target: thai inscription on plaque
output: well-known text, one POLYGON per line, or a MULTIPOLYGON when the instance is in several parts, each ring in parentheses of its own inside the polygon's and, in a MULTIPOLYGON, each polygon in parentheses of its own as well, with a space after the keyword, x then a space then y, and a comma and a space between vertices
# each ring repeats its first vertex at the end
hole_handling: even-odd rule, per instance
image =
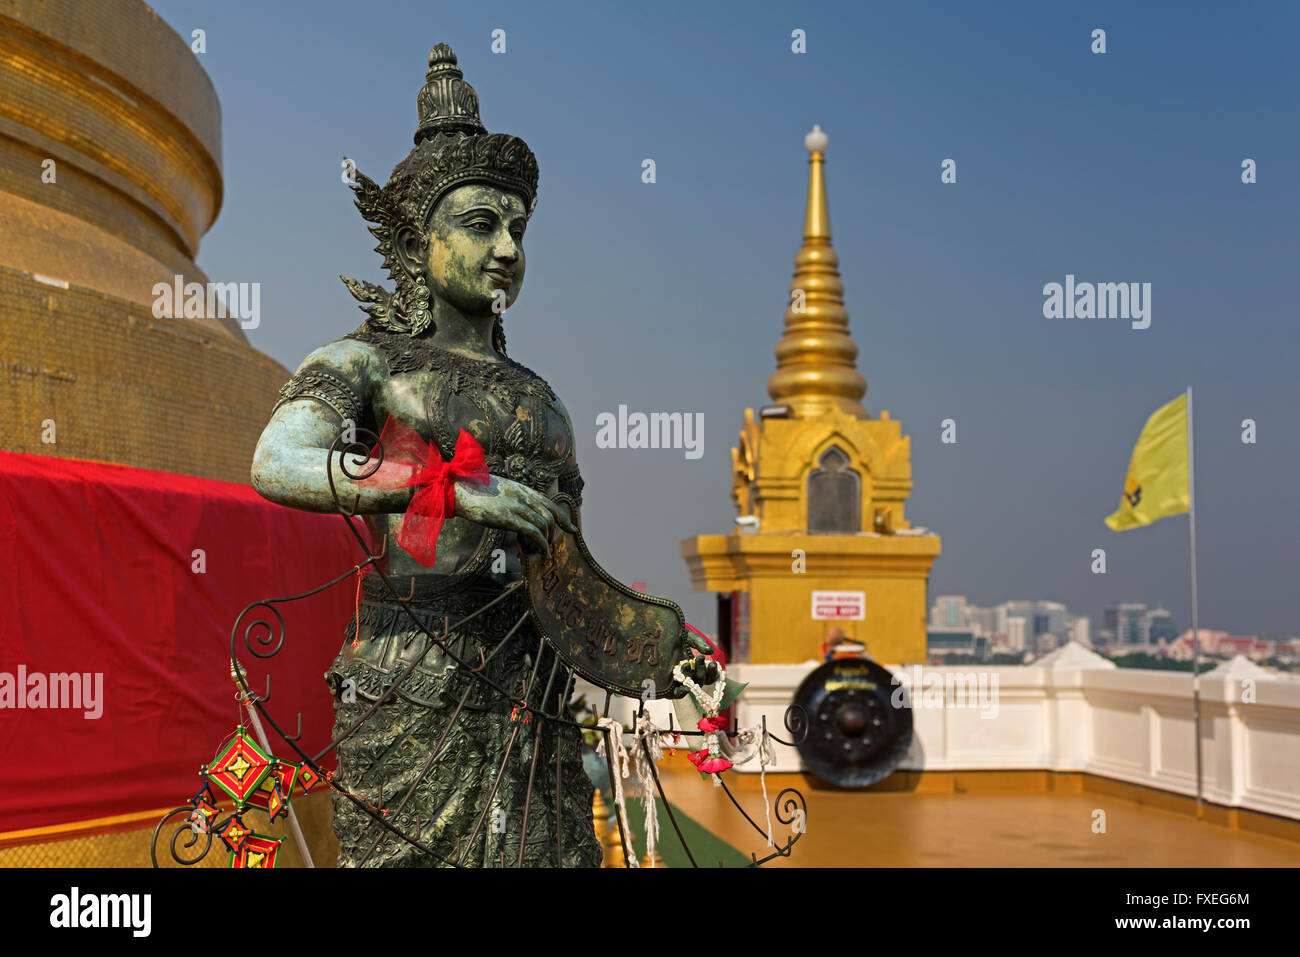
POLYGON ((580 535, 564 532, 555 537, 550 560, 525 552, 523 558, 531 614, 537 626, 563 660, 588 680, 631 697, 678 697, 684 690, 672 680, 672 667, 688 655, 684 615, 678 605, 666 599, 642 594, 615 580, 595 562, 580 535))

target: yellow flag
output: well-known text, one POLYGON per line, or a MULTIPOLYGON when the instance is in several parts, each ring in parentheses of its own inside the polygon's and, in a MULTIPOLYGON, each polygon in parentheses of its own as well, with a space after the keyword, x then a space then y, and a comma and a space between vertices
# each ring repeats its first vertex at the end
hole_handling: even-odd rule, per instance
POLYGON ((1147 421, 1139 437, 1130 460, 1120 507, 1104 521, 1111 530, 1117 531, 1149 524, 1161 518, 1187 512, 1190 504, 1188 450, 1187 396, 1184 394, 1157 410, 1147 421))

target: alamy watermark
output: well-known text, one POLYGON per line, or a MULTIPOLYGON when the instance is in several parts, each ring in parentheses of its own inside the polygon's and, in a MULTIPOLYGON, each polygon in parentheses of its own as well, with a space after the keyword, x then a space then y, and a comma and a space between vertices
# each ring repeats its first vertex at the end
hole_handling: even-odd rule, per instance
POLYGON ((1074 274, 1067 274, 1065 283, 1049 282, 1043 288, 1044 302, 1042 315, 1046 318, 1115 319, 1130 320, 1132 329, 1147 329, 1151 323, 1151 282, 1112 282, 1096 283, 1086 282, 1076 283, 1074 274))
POLYGON ((28 672, 25 665, 19 664, 16 673, 0 672, 0 710, 7 709, 82 709, 84 719, 95 720, 103 715, 103 673, 54 673, 28 672))
POLYGON ((68 894, 54 894, 50 900, 51 911, 49 920, 51 928, 62 929, 95 928, 119 928, 131 930, 134 937, 149 937, 151 932, 151 893, 94 894, 81 892, 79 886, 72 886, 68 894))
POLYGON ((661 449, 684 449, 686 459, 699 459, 703 453, 703 413, 627 412, 627 405, 619 404, 617 413, 603 412, 596 416, 597 433, 596 444, 598 448, 661 449))
POLYGON ((891 696, 891 704, 897 709, 909 704, 912 709, 932 708, 979 708, 982 720, 996 718, 999 710, 999 675, 997 671, 964 672, 950 670, 944 671, 932 670, 925 672, 920 665, 913 665, 909 683, 905 686, 899 673, 893 675, 894 689, 891 696))
POLYGON ((182 275, 176 274, 172 283, 158 282, 151 289, 154 296, 153 314, 156 318, 237 319, 241 328, 247 330, 256 329, 260 324, 260 282, 195 283, 185 283, 182 275))

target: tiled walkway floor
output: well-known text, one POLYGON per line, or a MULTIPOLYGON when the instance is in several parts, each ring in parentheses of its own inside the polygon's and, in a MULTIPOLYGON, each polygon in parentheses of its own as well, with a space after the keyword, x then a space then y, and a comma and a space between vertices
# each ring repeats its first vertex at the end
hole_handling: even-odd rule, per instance
MULTIPOLYGON (((802 775, 768 775, 768 793, 773 800, 783 787, 797 787, 807 799, 807 830, 789 859, 777 859, 766 866, 993 866, 1134 867, 1151 866, 1300 867, 1300 843, 1236 829, 1102 793, 1064 793, 1033 790, 966 793, 854 792, 815 789, 802 775), (1094 811, 1105 811, 1105 833, 1093 833, 1094 811)), ((742 818, 724 794, 680 760, 670 760, 661 769, 669 798, 700 824, 745 853, 765 854, 765 840, 742 818)), ((752 818, 762 827, 764 812, 758 775, 728 774, 728 785, 752 818)), ((780 843, 791 830, 773 818, 774 833, 780 843)))

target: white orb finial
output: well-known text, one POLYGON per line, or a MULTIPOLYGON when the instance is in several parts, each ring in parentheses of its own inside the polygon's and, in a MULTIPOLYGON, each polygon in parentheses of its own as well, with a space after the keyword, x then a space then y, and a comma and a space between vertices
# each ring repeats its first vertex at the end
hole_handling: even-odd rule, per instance
POLYGON ((828 145, 828 137, 821 129, 819 125, 814 124, 813 130, 806 135, 804 140, 806 149, 811 153, 818 152, 825 152, 828 145))

